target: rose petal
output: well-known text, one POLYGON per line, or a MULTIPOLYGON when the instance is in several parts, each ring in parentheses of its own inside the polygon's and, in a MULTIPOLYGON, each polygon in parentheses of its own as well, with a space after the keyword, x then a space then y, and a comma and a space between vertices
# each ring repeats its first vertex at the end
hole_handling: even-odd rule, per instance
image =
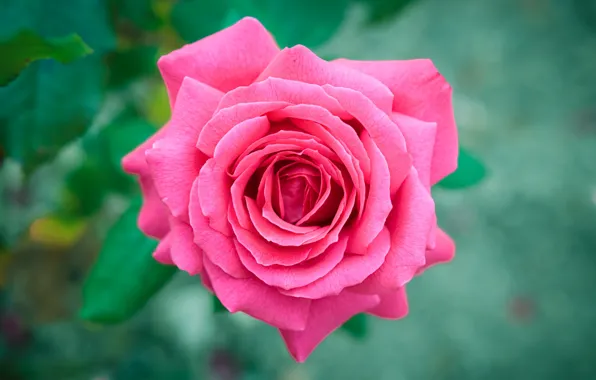
POLYGON ((335 86, 350 88, 360 92, 370 99, 381 109, 388 114, 392 110, 393 96, 390 90, 378 80, 373 77, 340 65, 334 65, 318 57, 307 48, 301 45, 281 50, 259 76, 256 82, 272 77, 287 79, 319 85, 329 84, 335 86))
POLYGON ((215 147, 214 153, 214 157, 221 167, 226 168, 249 146, 253 143, 266 135, 269 130, 270 124, 266 116, 261 116, 246 120, 232 127, 222 138, 215 147))
POLYGON ((169 208, 174 216, 188 220, 188 212, 189 194, 193 182, 198 175, 201 167, 207 159, 195 146, 200 132, 205 124, 211 117, 222 95, 221 92, 195 80, 187 77, 183 82, 178 95, 178 100, 173 112, 172 118, 164 138, 156 141, 151 149, 146 152, 147 159, 157 190, 163 201, 169 208))
MULTIPOLYGON (((365 198, 365 189, 366 191, 365 179, 370 177, 364 174, 357 158, 356 158, 338 141, 319 124, 308 120, 295 120, 296 125, 301 128, 320 137, 323 141, 331 147, 343 163, 345 168, 350 175, 353 185, 356 190, 358 199, 358 218, 360 218, 364 208, 365 198)), ((300 114, 299 110, 288 107, 287 111, 292 114, 296 111, 300 114)), ((365 155, 367 161, 370 162, 368 156, 365 155)))
POLYGON ((391 175, 391 185, 390 190, 392 195, 396 193, 399 187, 409 172, 411 165, 411 160, 406 150, 406 146, 404 137, 397 126, 393 122, 388 115, 383 112, 372 103, 372 101, 359 92, 345 88, 339 88, 326 85, 322 87, 326 90, 325 91, 337 99, 344 108, 357 119, 368 132, 370 136, 386 159, 391 175))
POLYGON ((232 236, 231 228, 227 219, 227 212, 230 201, 230 187, 232 182, 225 168, 220 167, 215 159, 209 159, 201 169, 198 178, 198 184, 199 202, 202 213, 209 221, 209 226, 215 230, 227 236, 232 236))
POLYGON ((266 284, 272 286, 279 287, 286 290, 304 286, 328 274, 343 258, 347 243, 347 236, 345 236, 336 243, 332 245, 326 250, 325 254, 296 266, 265 266, 259 265, 249 251, 241 244, 237 242, 236 246, 240 259, 247 269, 266 284))
POLYGON ((243 245, 252 255, 257 263, 264 266, 276 265, 285 266, 291 266, 303 262, 308 256, 311 250, 309 246, 297 247, 284 247, 267 242, 261 237, 256 234, 241 227, 235 217, 234 213, 230 213, 230 222, 234 231, 235 236, 239 243, 243 245))
POLYGON ((163 238, 169 231, 169 225, 168 218, 170 214, 169 210, 161 200, 156 190, 152 179, 148 176, 140 176, 139 181, 143 195, 143 202, 137 221, 139 229, 144 233, 149 236, 159 239, 163 238))
POLYGON ((237 125, 247 120, 259 117, 269 112, 286 107, 290 103, 284 102, 262 102, 258 103, 243 103, 217 111, 209 122, 205 126, 201 132, 196 146, 204 153, 210 157, 214 155, 215 149, 220 140, 233 128, 237 125))
POLYGON ((436 245, 434 249, 426 251, 426 261, 425 265, 418 270, 417 274, 421 274, 425 270, 434 265, 440 263, 450 262, 453 258, 455 253, 455 245, 452 239, 441 229, 437 227, 436 232, 436 245))
POLYGON ((292 118, 292 122, 299 128, 316 137, 319 139, 336 153, 349 170, 354 165, 349 161, 345 160, 346 152, 361 165, 356 166, 363 171, 365 180, 370 174, 370 162, 363 145, 353 128, 323 108, 313 105, 301 104, 287 107, 270 113, 270 119, 276 119, 292 118))
POLYGON ((324 252, 330 244, 332 244, 336 242, 347 221, 352 214, 354 207, 356 196, 356 191, 352 189, 348 194, 347 199, 344 195, 337 208, 337 211, 330 225, 332 227, 322 239, 312 244, 312 248, 308 258, 311 259, 316 257, 324 252))
POLYGON ((356 314, 371 309, 379 303, 379 297, 375 295, 362 295, 345 291, 337 296, 324 298, 319 300, 312 301, 308 318, 308 322, 304 331, 295 331, 284 329, 280 329, 281 335, 289 351, 296 361, 300 362, 304 362, 320 342, 321 342, 332 332, 356 314))
MULTIPOLYGON (((245 229, 252 229, 252 224, 247 211, 244 205, 244 192, 249 181, 253 174, 261 164, 264 157, 273 153, 288 151, 294 151, 302 149, 300 146, 292 144, 269 144, 259 150, 257 150, 241 158, 236 167, 231 175, 236 178, 231 188, 232 205, 241 226, 245 229)), ((309 154, 314 156, 318 162, 322 162, 326 166, 326 170, 332 174, 336 180, 343 185, 343 179, 337 177, 337 169, 333 169, 334 165, 321 153, 325 153, 325 149, 310 149, 309 148, 301 150, 305 154, 309 154)), ((292 155, 297 155, 292 152, 292 155)))
POLYGON ((287 130, 278 130, 280 131, 273 132, 251 144, 238 158, 239 161, 246 156, 256 150, 261 149, 273 143, 284 144, 291 144, 296 146, 305 148, 308 147, 319 150, 320 153, 331 159, 334 154, 329 148, 322 144, 322 141, 316 137, 301 131, 287 130))
POLYGON ((173 263, 170 252, 171 246, 171 234, 167 234, 159 243, 155 250, 153 254, 154 259, 160 263, 166 265, 174 265, 174 261, 173 263))
POLYGON ((376 306, 368 311, 368 313, 382 318, 393 319, 400 319, 406 316, 409 310, 407 296, 405 287, 402 287, 388 293, 384 293, 380 295, 380 303, 376 306))
POLYGON ((412 157, 412 162, 418 173, 420 179, 425 186, 430 190, 430 183, 431 169, 436 129, 436 123, 432 122, 426 122, 398 113, 392 113, 391 118, 401 131, 405 138, 408 152, 412 157))
POLYGON ((222 99, 219 105, 218 109, 230 107, 240 103, 248 103, 278 101, 293 104, 309 104, 321 106, 337 116, 343 118, 349 118, 349 114, 347 114, 335 99, 327 94, 320 86, 298 81, 270 77, 260 82, 257 82, 245 87, 239 87, 227 93, 222 99))
POLYGON ((194 233, 194 241, 212 263, 219 267, 227 274, 236 278, 247 278, 252 276, 242 264, 239 259, 232 239, 211 228, 208 223, 208 219, 202 214, 198 198, 198 178, 194 183, 191 191, 189 211, 190 217, 190 224, 194 233))
POLYGON ((436 183, 455 170, 457 166, 458 146, 457 130, 453 112, 451 87, 433 64, 431 60, 425 59, 398 61, 378 61, 374 62, 356 61, 341 59, 332 63, 344 67, 349 67, 375 77, 387 86, 395 96, 393 102, 393 111, 405 114, 424 121, 437 123, 436 140, 435 140, 431 174, 431 185, 436 183))
POLYGON ((240 311, 276 327, 293 330, 303 330, 306 326, 311 300, 288 297, 281 294, 274 288, 266 285, 260 281, 253 278, 239 279, 229 276, 205 257, 204 265, 215 293, 223 305, 232 313, 240 311))
POLYGON ((306 286, 289 290, 279 290, 284 294, 292 296, 313 299, 318 299, 339 294, 346 288, 359 284, 372 273, 376 271, 382 264, 390 248, 391 238, 388 230, 384 228, 370 245, 365 255, 346 255, 342 261, 332 270, 328 274, 306 286))
POLYGON ((372 140, 367 131, 362 131, 361 137, 368 154, 371 159, 371 166, 372 170, 370 179, 369 190, 364 211, 360 219, 355 226, 351 235, 347 252, 361 254, 365 254, 368 246, 383 229, 387 218, 392 208, 390 189, 390 172, 386 161, 380 150, 372 140))
POLYGON ((145 152, 150 149, 154 142, 163 137, 169 127, 169 123, 160 129, 152 136, 122 159, 122 166, 125 172, 137 175, 143 196, 143 202, 138 219, 139 229, 149 236, 159 239, 163 238, 169 230, 168 217, 170 213, 168 209, 161 200, 155 188, 153 180, 150 176, 148 165, 146 161, 145 152))
POLYGON ((254 18, 246 17, 230 27, 172 52, 160 58, 158 62, 159 69, 166 84, 172 107, 176 100, 177 94, 184 77, 188 76, 207 84, 223 92, 227 92, 239 86, 247 85, 253 82, 279 50, 273 38, 261 24, 254 18))
POLYGON ((164 137, 170 126, 170 121, 162 127, 159 130, 131 152, 122 158, 122 167, 126 173, 140 175, 149 175, 150 173, 145 154, 147 150, 151 149, 154 142, 164 137))
POLYGON ((394 201, 394 207, 389 217, 386 225, 391 230, 391 247, 382 266, 361 284, 357 286, 355 290, 370 293, 380 293, 403 286, 412 279, 418 269, 425 264, 425 254, 429 229, 434 220, 435 213, 433 200, 418 178, 416 171, 413 167, 410 174, 404 182, 394 201))
MULTIPOLYGON (((317 241, 324 237, 329 228, 326 227, 315 227, 314 231, 303 233, 296 233, 283 229, 272 223, 264 217, 255 200, 249 197, 245 197, 246 206, 252 223, 257 232, 267 241, 283 246, 299 246, 317 241)), ((283 222, 280 218, 279 221, 283 222)))
POLYGON ((171 218, 170 222, 172 230, 168 236, 171 237, 171 258, 173 262, 177 267, 193 276, 201 273, 203 269, 203 254, 199 248, 193 241, 193 231, 190 225, 175 218, 171 218))
MULTIPOLYGON (((265 196, 265 185, 268 181, 270 183, 273 181, 274 169, 278 157, 270 163, 262 177, 261 183, 263 186, 259 185, 259 191, 258 198, 263 198, 263 204, 261 213, 264 218, 276 227, 291 233, 300 234, 313 233, 321 228, 317 226, 298 226, 283 219, 274 211, 270 202, 272 186, 268 188, 269 194, 265 196), (265 204, 265 198, 270 200, 265 204)), ((285 204, 284 207, 287 212, 291 212, 292 208, 290 204, 285 204)), ((287 189, 285 195, 287 200, 289 196, 287 189)), ((259 207, 258 202, 256 207, 259 207)), ((301 207, 302 202, 300 202, 301 207)))

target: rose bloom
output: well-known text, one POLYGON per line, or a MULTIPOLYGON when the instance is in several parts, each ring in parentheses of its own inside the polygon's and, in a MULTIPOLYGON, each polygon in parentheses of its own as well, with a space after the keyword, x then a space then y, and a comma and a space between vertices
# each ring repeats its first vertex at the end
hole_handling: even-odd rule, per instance
POLYGON ((457 168, 458 141, 451 100, 451 88, 429 59, 373 62, 341 60, 326 62, 302 45, 280 50, 267 30, 254 18, 245 18, 229 28, 159 58, 158 65, 166 85, 172 109, 171 119, 162 129, 123 159, 124 170, 138 176, 145 200, 137 222, 144 233, 160 240, 153 257, 163 264, 174 265, 192 275, 200 275, 204 286, 215 294, 229 312, 242 312, 278 328, 293 358, 302 362, 326 336, 357 313, 366 313, 383 318, 399 319, 408 313, 405 285, 416 275, 435 263, 448 261, 454 256, 454 243, 437 225, 430 187, 457 168))

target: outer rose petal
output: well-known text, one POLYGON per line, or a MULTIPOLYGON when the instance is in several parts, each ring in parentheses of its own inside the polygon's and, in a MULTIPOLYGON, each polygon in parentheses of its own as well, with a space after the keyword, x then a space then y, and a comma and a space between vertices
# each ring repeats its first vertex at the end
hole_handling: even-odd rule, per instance
POLYGON ((168 218, 170 214, 169 210, 161 200, 156 190, 152 179, 148 176, 141 175, 139 179, 143 196, 143 203, 138 218, 138 223, 139 229, 149 236, 159 239, 163 238, 169 232, 169 227, 168 218))
POLYGON ((405 317, 409 311, 406 290, 404 286, 396 290, 386 293, 380 295, 380 304, 369 310, 368 313, 382 318, 393 319, 399 319, 405 317))
POLYGON ((387 86, 394 93, 393 110, 425 121, 437 123, 437 132, 432 163, 431 184, 436 183, 455 170, 457 166, 458 146, 457 130, 453 112, 451 87, 429 59, 423 59, 399 61, 353 61, 342 59, 332 62, 338 66, 349 67, 375 77, 387 86))
POLYGON ((371 159, 371 169, 370 188, 367 197, 365 209, 361 219, 357 223, 350 237, 348 249, 348 252, 353 253, 365 254, 368 246, 383 229, 387 218, 392 208, 392 204, 390 194, 390 179, 391 175, 386 160, 367 132, 363 131, 361 135, 365 147, 371 159))
POLYGON ((383 84, 372 76, 369 76, 355 70, 339 65, 334 65, 318 57, 305 46, 299 45, 284 49, 273 59, 269 65, 259 76, 257 81, 263 80, 269 77, 276 77, 320 85, 328 84, 339 87, 351 88, 361 93, 374 102, 380 109, 389 114, 392 108, 393 96, 390 90, 383 84))
POLYGON ((232 238, 226 236, 217 231, 213 230, 208 224, 208 220, 202 213, 199 202, 198 195, 198 185, 199 179, 197 178, 194 183, 191 192, 189 210, 190 224, 194 233, 194 242, 201 248, 208 259, 227 274, 236 278, 247 278, 253 275, 245 269, 240 261, 236 252, 232 238))
POLYGON ((171 254, 170 249, 171 251, 171 234, 168 234, 162 239, 158 245, 153 253, 154 259, 160 263, 166 265, 174 265, 174 262, 172 261, 171 254))
POLYGON ((304 362, 320 342, 324 340, 327 336, 353 316, 357 314, 368 310, 376 306, 380 301, 379 296, 375 295, 364 295, 352 293, 348 291, 344 291, 340 295, 312 301, 308 318, 308 322, 304 331, 294 331, 283 329, 279 329, 289 351, 296 361, 300 362, 304 362))
POLYGON ((203 269, 203 254, 199 248, 193 241, 193 232, 191 226, 175 218, 171 218, 171 233, 167 236, 171 238, 171 258, 173 262, 178 268, 187 272, 191 275, 196 275, 201 273, 203 269))
POLYGON ((296 297, 302 297, 312 299, 319 299, 325 297, 337 295, 349 287, 359 284, 379 268, 382 264, 390 248, 390 236, 389 231, 385 228, 381 232, 369 246, 365 255, 346 255, 342 261, 326 275, 308 285, 290 290, 280 290, 283 294, 287 294, 296 297))
POLYGON ((216 295, 225 307, 232 313, 241 311, 276 327, 291 330, 303 330, 306 326, 311 300, 289 297, 282 295, 274 288, 269 286, 254 278, 236 279, 226 274, 205 257, 204 265, 216 295))
POLYGON ((279 50, 274 40, 267 30, 254 18, 246 17, 226 29, 186 46, 160 58, 158 62, 158 66, 167 87, 171 105, 175 103, 179 89, 184 77, 189 76, 224 92, 229 91, 239 86, 247 85, 253 82, 279 50))
POLYGON ((150 176, 148 165, 146 159, 145 152, 150 149, 153 143, 164 136, 169 127, 169 122, 152 136, 122 159, 122 165, 125 172, 138 175, 141 189, 143 196, 143 204, 138 219, 138 223, 139 229, 148 235, 158 239, 163 238, 169 230, 168 218, 170 213, 166 206, 162 202, 155 188, 154 182, 150 176))
POLYGON ((426 122, 398 113, 392 113, 391 118, 400 129, 406 141, 408 153, 412 156, 413 164, 417 171, 420 179, 425 186, 430 190, 430 180, 436 130, 436 123, 432 122, 426 122))
POLYGON ((191 78, 187 77, 183 81, 168 129, 165 133, 164 138, 156 141, 151 149, 146 152, 147 159, 157 190, 163 201, 170 209, 173 215, 188 220, 188 213, 189 194, 193 182, 207 158, 196 148, 196 142, 201 131, 206 122, 210 119, 222 95, 221 92, 191 78))
POLYGON ((440 263, 448 262, 452 260, 454 256, 455 252, 455 245, 452 239, 441 229, 437 227, 436 232, 436 245, 434 249, 426 251, 426 262, 424 266, 418 270, 417 274, 421 274, 425 270, 434 265, 440 263))
POLYGON ((381 293, 401 287, 412 279, 418 269, 425 264, 425 254, 430 226, 434 221, 435 210, 433 200, 418 178, 416 171, 414 168, 406 179, 395 199, 393 209, 387 221, 387 226, 391 231, 391 247, 382 266, 362 283, 354 289, 368 293, 381 293))
POLYGON ((170 126, 170 122, 168 122, 154 134, 131 152, 122 158, 122 167, 126 173, 140 175, 149 175, 149 168, 146 159, 145 152, 152 147, 154 142, 164 137, 170 126))

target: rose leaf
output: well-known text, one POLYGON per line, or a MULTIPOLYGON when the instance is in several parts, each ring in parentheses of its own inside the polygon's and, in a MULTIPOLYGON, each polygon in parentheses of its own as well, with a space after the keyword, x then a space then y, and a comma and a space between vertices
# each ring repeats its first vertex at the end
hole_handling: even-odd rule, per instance
POLYGON ((460 147, 458 158, 458 166, 456 171, 439 182, 436 186, 447 189, 461 189, 473 186, 479 183, 485 178, 487 171, 483 163, 477 158, 465 149, 460 147))
POLYGON ((108 324, 123 322, 137 313, 172 277, 176 271, 176 267, 159 264, 151 255, 158 243, 144 235, 137 227, 137 217, 141 203, 139 199, 135 199, 130 206, 108 232, 102 249, 83 286, 83 305, 79 312, 79 317, 89 322, 108 324))
POLYGON ((366 337, 368 330, 367 318, 365 314, 361 313, 354 316, 342 325, 340 329, 344 331, 354 338, 358 339, 362 339, 366 337))

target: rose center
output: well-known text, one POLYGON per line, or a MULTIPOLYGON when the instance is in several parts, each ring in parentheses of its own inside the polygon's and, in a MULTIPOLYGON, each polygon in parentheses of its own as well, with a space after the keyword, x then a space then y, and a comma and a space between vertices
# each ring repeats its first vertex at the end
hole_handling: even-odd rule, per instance
POLYGON ((313 167, 308 165, 293 163, 279 170, 277 174, 279 186, 278 206, 277 211, 282 219, 293 224, 299 222, 314 206, 319 196, 321 185, 320 173, 313 167))

